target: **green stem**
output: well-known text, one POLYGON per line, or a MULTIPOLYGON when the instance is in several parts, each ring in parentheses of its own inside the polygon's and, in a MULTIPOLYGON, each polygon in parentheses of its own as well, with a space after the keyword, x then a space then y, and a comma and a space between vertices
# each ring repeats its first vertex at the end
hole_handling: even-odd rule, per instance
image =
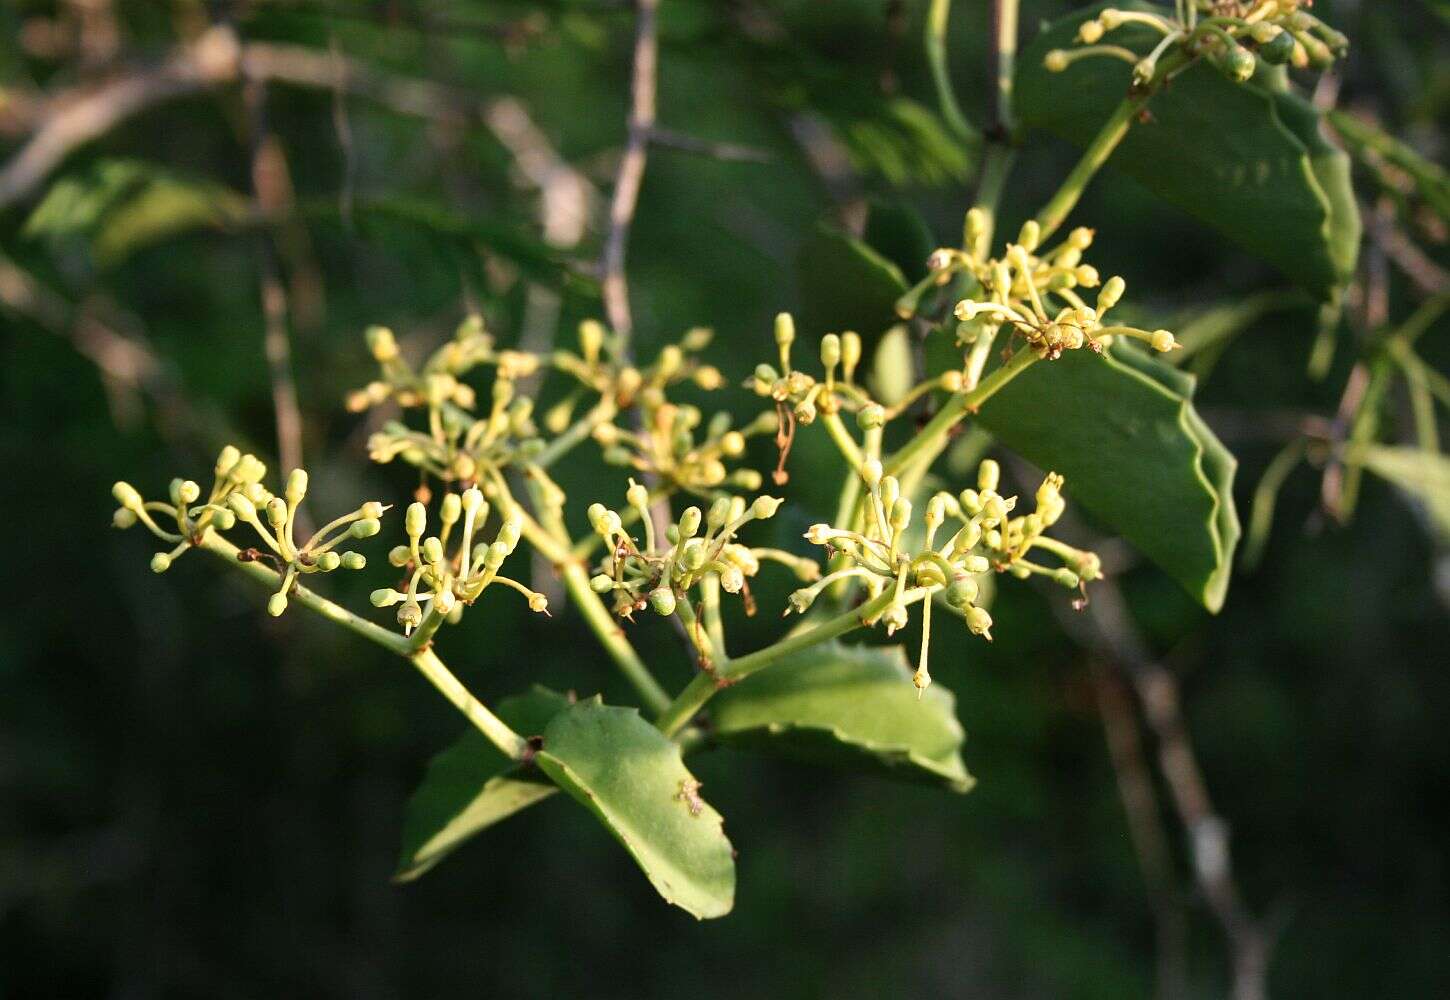
POLYGON ((919 456, 935 448, 939 450, 950 430, 968 414, 974 412, 993 395, 1024 370, 1039 360, 1039 356, 1031 346, 1024 346, 1017 351, 1008 362, 990 373, 973 390, 953 396, 919 434, 912 438, 884 464, 884 473, 895 475, 912 466, 919 456))
POLYGON ((859 470, 863 459, 860 448, 850 434, 838 412, 821 415, 821 420, 829 435, 853 470, 859 470))
POLYGON ((424 648, 408 658, 441 694, 459 709, 479 731, 510 759, 521 760, 528 750, 527 741, 513 730, 473 696, 430 648, 424 648))
POLYGON ((1036 216, 1043 242, 1061 226, 1098 170, 1105 164, 1129 130, 1135 117, 1151 96, 1151 91, 1133 92, 1122 100, 1088 146, 1079 160, 1058 190, 1036 216))
POLYGON ((611 400, 604 399, 597 404, 582 418, 561 434, 553 439, 533 461, 542 468, 547 468, 574 447, 590 436, 595 428, 606 421, 613 419, 617 412, 617 408, 611 400))
POLYGON ((1015 149, 1005 143, 993 142, 987 148, 974 206, 983 214, 986 223, 979 235, 975 245, 967 248, 980 258, 988 258, 993 242, 997 212, 1001 197, 1015 160, 1015 149))
POLYGON ((969 123, 957 102, 951 82, 946 53, 946 37, 951 5, 951 0, 931 0, 926 24, 924 44, 927 60, 934 83, 943 118, 952 131, 964 144, 974 147, 980 144, 982 138, 979 132, 969 123))
MULTIPOLYGON (((297 584, 289 593, 290 600, 407 659, 496 746, 512 759, 520 759, 527 748, 526 741, 514 732, 485 706, 470 694, 430 648, 415 648, 413 641, 390 631, 297 584)), ((281 581, 280 574, 259 562, 238 560, 241 549, 209 530, 198 545, 274 591, 281 581)))
POLYGON ((992 53, 995 72, 995 102, 996 124, 999 131, 1010 136, 1014 129, 1012 102, 1019 15, 1019 0, 993 0, 993 21, 994 33, 992 53))
MULTIPOLYGON (((714 672, 698 674, 674 700, 656 721, 657 728, 671 736, 684 727, 721 687, 743 679, 785 657, 845 634, 863 625, 863 621, 880 613, 896 599, 894 591, 889 590, 870 601, 822 623, 814 628, 794 634, 764 649, 724 664, 714 672)), ((903 603, 911 604, 927 595, 932 588, 918 588, 902 596, 903 603)))

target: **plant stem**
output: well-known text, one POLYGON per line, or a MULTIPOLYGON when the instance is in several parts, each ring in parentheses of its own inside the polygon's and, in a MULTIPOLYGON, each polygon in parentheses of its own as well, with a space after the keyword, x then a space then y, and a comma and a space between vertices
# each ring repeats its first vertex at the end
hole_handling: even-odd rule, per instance
POLYGON ((570 450, 589 436, 597 426, 613 418, 618 411, 612 400, 605 399, 596 404, 586 415, 561 434, 553 439, 532 462, 542 468, 547 468, 570 450))
POLYGON ((966 145, 973 147, 980 146, 982 136, 967 120, 956 100, 949 73, 946 50, 946 37, 951 5, 951 0, 931 0, 926 25, 924 45, 927 59, 935 86, 943 118, 954 134, 966 145))
MULTIPOLYGON (((289 593, 289 599, 397 654, 406 658, 497 747, 512 759, 520 759, 526 749, 526 742, 468 692, 430 648, 416 648, 413 641, 390 631, 297 584, 289 593)), ((244 561, 239 558, 241 549, 209 530, 197 546, 216 555, 255 580, 272 589, 280 585, 281 575, 256 560, 244 561)))
MULTIPOLYGON (((727 661, 712 672, 698 674, 656 720, 656 727, 671 737, 687 724, 721 687, 743 679, 785 657, 845 634, 863 625, 864 621, 880 613, 895 600, 894 591, 889 590, 864 604, 845 612, 813 628, 787 637, 779 642, 741 658, 727 661)), ((902 595, 903 603, 910 604, 925 597, 933 588, 917 588, 902 595)))
POLYGON ((1008 362, 991 372, 973 390, 953 396, 919 434, 911 439, 884 464, 884 473, 895 475, 912 466, 920 455, 940 446, 951 429, 968 414, 976 411, 982 404, 1040 357, 1032 347, 1024 346, 1017 351, 1008 362))
POLYGON ((1001 196, 1015 160, 1015 148, 1002 142, 992 142, 987 148, 974 207, 984 215, 986 223, 980 233, 975 246, 966 248, 984 259, 989 256, 994 234, 997 213, 1001 196))
POLYGON ((437 690, 465 715, 473 725, 501 751, 511 759, 518 760, 523 758, 528 748, 526 740, 515 732, 472 695, 447 667, 430 647, 421 649, 408 658, 437 690))
POLYGON ((995 88, 995 118, 993 131, 1003 136, 1010 135, 1014 129, 1012 106, 1013 82, 1017 44, 1019 4, 1017 0, 993 0, 991 11, 991 24, 992 36, 989 57, 995 88))
POLYGON ((1060 227, 1077 203, 1089 182, 1106 162, 1126 135, 1135 117, 1151 96, 1151 91, 1134 92, 1121 101, 1085 150, 1082 156, 1058 190, 1036 216, 1044 241, 1060 227))

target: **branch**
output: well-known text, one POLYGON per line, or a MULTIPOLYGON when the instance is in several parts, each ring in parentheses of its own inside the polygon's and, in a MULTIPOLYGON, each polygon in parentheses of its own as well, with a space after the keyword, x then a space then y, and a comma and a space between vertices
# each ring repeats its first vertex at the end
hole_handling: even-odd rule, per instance
POLYGON ((649 140, 656 118, 657 69, 658 49, 656 23, 659 0, 638 0, 632 65, 630 109, 626 147, 618 169, 609 211, 608 227, 600 264, 602 292, 607 320, 622 344, 627 358, 633 331, 632 318, 625 269, 628 239, 646 166, 649 140))
POLYGON ((1053 605, 1065 629, 1082 645, 1111 660, 1130 679, 1142 705, 1145 718, 1158 739, 1158 764, 1171 794, 1171 800, 1188 837, 1188 847, 1196 883, 1222 927, 1229 944, 1233 971, 1233 1000, 1265 1000, 1267 972, 1274 935, 1248 911, 1233 872, 1229 846, 1229 825, 1214 809, 1181 712, 1181 697, 1175 676, 1150 656, 1145 641, 1129 616, 1123 596, 1112 581, 1104 580, 1093 585, 1092 599, 1084 613, 1070 612, 1060 600, 1053 605))
POLYGON ((729 162, 771 163, 775 159, 769 152, 741 144, 708 140, 656 126, 649 130, 648 140, 651 144, 729 162))

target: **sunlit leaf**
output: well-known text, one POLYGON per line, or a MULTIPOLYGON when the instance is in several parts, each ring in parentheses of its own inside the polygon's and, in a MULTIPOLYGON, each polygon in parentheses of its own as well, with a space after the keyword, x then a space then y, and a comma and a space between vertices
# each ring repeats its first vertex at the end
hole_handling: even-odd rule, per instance
POLYGON ((873 770, 891 777, 944 786, 962 793, 974 784, 958 753, 965 736, 956 718, 953 694, 935 682, 918 697, 904 651, 899 647, 848 647, 832 642, 797 653, 721 692, 711 703, 713 730, 723 743, 768 753, 855 769, 873 770))
POLYGON ((595 815, 635 859, 663 899, 701 919, 724 916, 733 906, 735 879, 733 848, 724 833, 722 816, 699 796, 700 785, 685 767, 678 746, 642 719, 636 710, 603 705, 598 698, 580 702, 558 713, 544 731, 543 747, 536 756, 536 764, 562 788, 595 815))
MULTIPOLYGON (((1110 167, 1129 175, 1158 196, 1203 221, 1320 296, 1329 297, 1350 277, 1357 257, 1361 225, 1350 182, 1348 157, 1321 137, 1322 115, 1296 95, 1231 82, 1205 62, 1180 74, 1150 102, 1148 120, 1136 123, 1108 162, 1110 167)), ((1053 48, 1071 48, 1078 25, 1107 6, 1099 3, 1054 21, 1023 51, 1017 76, 1016 107, 1023 124, 1048 130, 1077 145, 1087 145, 1127 92, 1131 68, 1112 58, 1080 58, 1059 74, 1045 70, 1042 58, 1053 48)), ((1130 24, 1112 33, 1111 42, 1145 53, 1161 37, 1145 26, 1130 24)), ((1140 3, 1116 3, 1119 8, 1151 9, 1140 3)))

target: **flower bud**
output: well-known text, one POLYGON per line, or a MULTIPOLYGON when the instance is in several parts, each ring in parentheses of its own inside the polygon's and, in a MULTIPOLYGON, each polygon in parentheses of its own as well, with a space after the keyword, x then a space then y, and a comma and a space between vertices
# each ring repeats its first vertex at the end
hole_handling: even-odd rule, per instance
POLYGON ((214 469, 215 475, 220 478, 228 475, 236 465, 241 456, 239 451, 234 445, 226 445, 219 453, 214 469))
POLYGON ((942 389, 950 393, 957 393, 963 390, 964 382, 964 375, 961 370, 953 369, 942 374, 939 378, 939 384, 942 389))
POLYGON ((707 557, 707 550, 702 539, 688 539, 682 547, 680 561, 687 571, 694 572, 704 567, 707 557))
POLYGON ((980 464, 978 474, 978 489, 983 492, 995 491, 1000 482, 1000 467, 996 461, 991 459, 985 459, 980 464))
POLYGON ((285 484, 284 495, 288 503, 294 506, 300 503, 305 496, 308 486, 308 475, 304 469, 294 469, 289 475, 285 484))
POLYGON ((652 591, 649 595, 649 602, 652 610, 661 616, 668 616, 674 613, 676 606, 676 599, 672 590, 668 587, 661 587, 652 591))
POLYGON ((318 556, 315 564, 318 569, 323 572, 330 572, 337 569, 341 563, 341 558, 339 554, 332 551, 327 551, 318 556))
POLYGON ((889 636, 899 629, 905 627, 908 621, 908 611, 905 605, 901 603, 894 603, 888 607, 882 616, 881 621, 885 626, 889 636))
POLYGON ((348 570, 355 571, 364 569, 366 565, 366 558, 360 553, 353 551, 341 553, 340 562, 341 567, 348 570))
POLYGON ((978 606, 974 606, 965 611, 965 620, 968 628, 973 634, 981 636, 991 641, 990 629, 992 624, 992 618, 986 610, 978 606))
POLYGON ((896 499, 890 510, 889 519, 893 531, 898 532, 904 531, 910 521, 912 510, 912 502, 905 496, 896 499))
POLYGON ((606 574, 601 573, 593 576, 590 580, 590 587, 596 594, 605 594, 614 588, 614 582, 613 578, 606 574))
POLYGON ((723 496, 715 499, 710 506, 706 519, 707 526, 712 531, 717 530, 729 521, 730 500, 723 496))
POLYGON ((380 531, 381 525, 379 520, 374 518, 362 518, 352 524, 349 533, 353 538, 362 539, 374 536, 380 531))
POLYGON ((409 505, 405 517, 405 531, 410 538, 415 539, 421 537, 426 529, 427 516, 426 507, 423 503, 416 501, 409 505))
POLYGON ((547 596, 539 592, 531 592, 528 596, 527 601, 530 611, 537 613, 546 613, 548 606, 547 596))
POLYGON ((227 496, 227 503, 236 516, 249 523, 257 523, 257 512, 253 502, 240 492, 233 492, 227 496))
POLYGON ((1146 86, 1153 78, 1156 72, 1156 59, 1145 57, 1136 63, 1132 70, 1132 80, 1134 85, 1139 87, 1146 86))
MULTIPOLYGON (((1067 69, 1070 61, 1068 52, 1061 49, 1052 49, 1044 56, 1043 66, 1048 72, 1059 73, 1067 69)), ((1085 22, 1084 27, 1090 22, 1085 22)))
POLYGON ((988 572, 991 568, 989 560, 983 556, 972 555, 965 557, 962 563, 963 569, 968 573, 974 575, 979 575, 988 572))
POLYGON ((1018 236, 1017 243, 1026 251, 1030 253, 1037 249, 1041 238, 1041 231, 1040 224, 1034 219, 1029 219, 1022 226, 1018 236))
POLYGON ((796 334, 794 321, 790 313, 782 312, 776 315, 774 323, 774 335, 776 343, 781 349, 788 349, 794 341, 796 334))
POLYGON ((629 504, 633 507, 643 509, 648 507, 649 503, 649 490, 644 486, 632 481, 626 493, 626 498, 629 504))
POLYGON ((125 507, 114 510, 112 523, 115 528, 124 530, 133 526, 137 520, 136 514, 131 510, 125 507))
POLYGON ((729 431, 719 438, 721 451, 725 456, 733 458, 738 457, 744 453, 746 442, 744 437, 739 431, 729 431))
POLYGON ((370 595, 370 603, 375 607, 382 608, 391 606, 404 599, 405 595, 389 588, 383 588, 372 591, 370 595))
POLYGON ((877 458, 866 458, 862 464, 861 475, 868 488, 875 489, 879 486, 883 473, 882 463, 877 458))
POLYGON ((579 341, 582 355, 588 364, 593 365, 597 361, 605 339, 605 330, 602 324, 594 319, 586 319, 580 323, 578 330, 579 341))
POLYGON ((784 499, 765 496, 759 496, 754 501, 752 505, 753 516, 758 519, 767 519, 774 516, 784 499))
POLYGON ((1117 305, 1125 290, 1125 281, 1119 276, 1111 276, 1098 293, 1096 304, 1096 311, 1099 317, 1117 305))
POLYGON ((1076 284, 1088 288, 1096 287, 1100 281, 1100 275, 1096 268, 1090 265, 1080 265, 1073 270, 1073 276, 1076 284))
POLYGON ((719 578, 722 589, 731 594, 739 593, 744 588, 744 576, 739 567, 726 564, 719 570, 719 578))
POLYGON ((850 382, 862 355, 862 344, 859 335, 854 331, 846 331, 841 334, 841 361, 845 379, 850 382))
POLYGON ((484 555, 484 566, 490 570, 497 570, 503 563, 510 553, 508 547, 502 543, 497 541, 490 545, 484 555))
POLYGON ((288 599, 285 593, 280 592, 272 594, 267 603, 267 613, 273 617, 280 617, 285 611, 288 605, 288 599))
POLYGON ((1172 333, 1164 328, 1152 332, 1149 342, 1151 347, 1156 351, 1165 353, 1172 350, 1178 346, 1172 333))
POLYGON ((369 349, 375 359, 381 363, 387 363, 397 359, 399 352, 395 337, 392 331, 386 327, 375 325, 367 328, 365 332, 365 339, 369 349))
POLYGON ((702 520, 702 514, 698 507, 690 506, 680 516, 678 524, 680 537, 687 539, 697 534, 702 520))
POLYGON ((444 555, 443 547, 440 540, 435 536, 431 536, 424 540, 422 547, 422 554, 425 561, 431 564, 442 563, 444 555))
POLYGON ((884 426, 885 420, 885 412, 883 407, 875 403, 869 403, 861 408, 857 414, 857 426, 863 430, 871 430, 884 426))
POLYGON ((970 577, 963 577, 955 580, 949 585, 945 593, 945 600, 949 606, 959 609, 965 609, 975 603, 979 594, 979 586, 976 580, 970 577))
POLYGON ((976 515, 982 511, 982 501, 977 490, 969 488, 963 490, 958 496, 959 503, 963 511, 969 515, 976 515))
POLYGON ((457 601, 456 596, 451 589, 444 589, 434 594, 434 606, 438 614, 447 616, 454 608, 457 601))
POLYGON ((142 509, 143 501, 138 491, 128 483, 119 480, 113 485, 112 492, 114 499, 126 509, 134 511, 142 509))
POLYGON ((179 508, 196 502, 199 498, 201 492, 200 487, 195 481, 185 480, 176 484, 175 493, 175 499, 179 508))
POLYGON ((288 517, 287 503, 281 497, 273 497, 266 505, 266 514, 269 524, 275 529, 285 525, 288 517))
POLYGON ((1097 19, 1091 19, 1080 23, 1077 35, 1078 40, 1085 44, 1095 44, 1103 37, 1104 31, 1103 25, 1097 19))
POLYGON ((1078 575, 1066 567, 1061 567, 1054 571, 1052 575, 1054 582, 1066 588, 1071 589, 1078 587, 1080 582, 1078 575))
POLYGON ((510 553, 516 548, 521 536, 522 522, 516 518, 509 518, 504 521, 495 540, 505 545, 510 553))
POLYGON ((150 568, 153 572, 158 574, 166 572, 170 568, 172 560, 169 554, 157 552, 150 561, 150 568))
POLYGON ((830 332, 822 338, 820 349, 820 358, 824 367, 828 369, 834 368, 841 360, 841 341, 838 335, 830 332))
POLYGON ((1112 31, 1121 26, 1124 22, 1123 13, 1115 8, 1106 8, 1098 14, 1098 19, 1105 31, 1112 31))
POLYGON ((457 493, 447 493, 440 504, 440 510, 439 514, 442 525, 446 528, 459 520, 462 510, 462 499, 457 493))
POLYGON ((415 600, 408 599, 400 606, 396 616, 399 624, 405 629, 405 634, 410 634, 412 629, 418 626, 422 620, 422 610, 420 604, 415 600))

